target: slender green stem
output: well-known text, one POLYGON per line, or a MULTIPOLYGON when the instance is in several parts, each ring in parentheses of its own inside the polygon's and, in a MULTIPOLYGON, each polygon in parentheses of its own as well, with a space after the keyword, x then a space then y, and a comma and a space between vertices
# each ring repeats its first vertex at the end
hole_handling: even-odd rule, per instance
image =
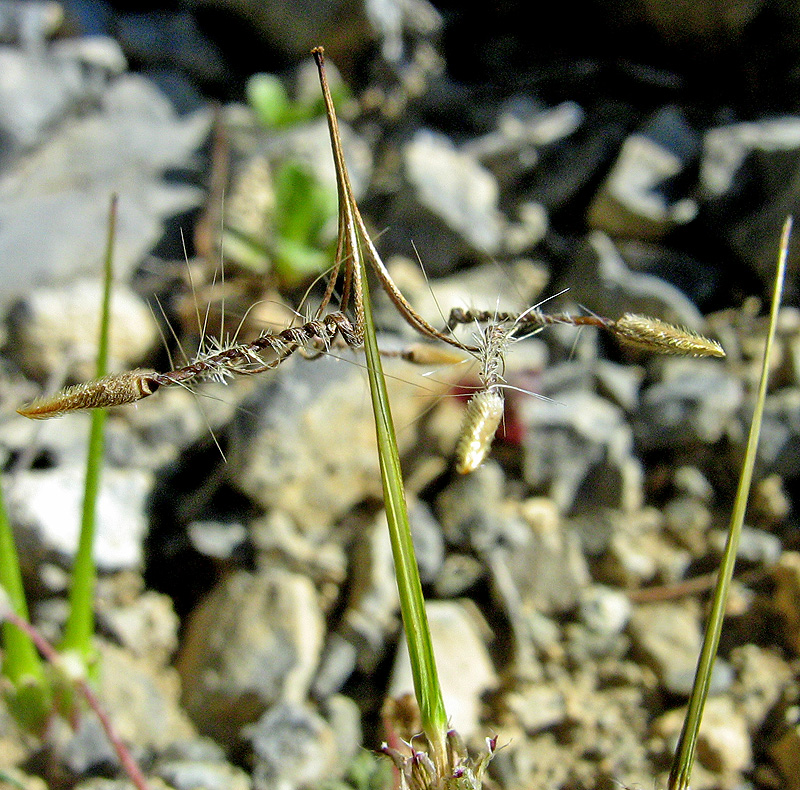
POLYGON ((397 444, 375 331, 365 272, 361 261, 362 268, 365 329, 365 350, 377 435, 386 514, 389 528, 403 621, 407 640, 415 692, 420 710, 423 728, 433 747, 435 755, 446 755, 445 738, 447 730, 447 718, 442 697, 415 553, 409 524, 397 444))
MULTIPOLYGON (((96 517, 96 504, 99 493, 104 445, 104 430, 107 411, 101 408, 92 412, 79 543, 73 567, 69 598, 69 613, 61 649, 78 652, 88 664, 94 658, 92 641, 94 630, 93 598, 96 579, 96 570, 93 553, 96 517)), ((109 213, 107 242, 104 264, 104 283, 96 371, 98 379, 106 374, 108 363, 110 312, 113 272, 113 252, 116 229, 117 199, 115 194, 111 200, 109 213)))
POLYGON ((786 220, 782 233, 780 252, 771 307, 769 330, 763 358, 761 377, 747 444, 744 462, 738 485, 725 548, 718 576, 690 700, 668 782, 669 790, 686 790, 689 784, 703 711, 708 694, 712 670, 718 648, 724 616, 725 605, 733 572, 751 484, 764 408, 769 370, 769 361, 776 330, 785 274, 788 245, 792 222, 791 217, 786 220))

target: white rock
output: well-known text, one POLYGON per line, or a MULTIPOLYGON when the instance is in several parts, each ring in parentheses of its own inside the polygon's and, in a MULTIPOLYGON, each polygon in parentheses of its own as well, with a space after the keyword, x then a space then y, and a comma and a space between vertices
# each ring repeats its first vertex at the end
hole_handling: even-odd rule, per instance
MULTIPOLYGON (((498 679, 485 645, 485 623, 481 624, 477 610, 471 609, 465 603, 453 601, 431 601, 426 605, 445 709, 452 725, 464 739, 479 731, 481 700, 482 694, 497 687, 498 679)), ((413 693, 413 685, 405 638, 399 642, 389 693, 395 698, 405 693, 413 693)))
MULTIPOLYGON (((20 545, 20 553, 29 552, 27 560, 35 565, 54 553, 67 563, 71 562, 77 549, 83 496, 85 469, 76 465, 20 472, 9 479, 7 496, 9 512, 18 532, 22 534, 20 545)), ((152 473, 134 469, 105 469, 102 473, 96 512, 95 538, 93 553, 99 571, 105 572, 140 568, 143 560, 143 541, 147 531, 146 502, 153 485, 152 473)))

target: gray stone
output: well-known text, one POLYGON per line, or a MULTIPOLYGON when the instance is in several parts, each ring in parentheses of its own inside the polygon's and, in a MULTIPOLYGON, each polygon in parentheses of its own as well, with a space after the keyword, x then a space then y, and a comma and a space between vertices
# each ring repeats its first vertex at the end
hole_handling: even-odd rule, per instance
POLYGON ((746 720, 750 733, 754 735, 760 732, 781 699, 788 694, 794 680, 791 665, 780 656, 776 648, 766 648, 753 644, 745 644, 732 649, 730 657, 736 676, 730 695, 746 720))
MULTIPOLYGON (((251 396, 241 403, 231 427, 226 476, 232 486, 251 497, 264 508, 281 510, 291 515, 303 532, 326 530, 356 503, 368 498, 382 496, 374 427, 365 374, 357 357, 349 352, 337 352, 337 358, 326 357, 310 362, 294 359, 284 363, 271 379, 259 380, 251 396)), ((387 383, 392 404, 395 425, 409 427, 397 433, 401 455, 416 445, 415 421, 444 390, 446 386, 433 384, 423 393, 404 376, 414 366, 396 360, 398 364, 386 365, 387 383)))
POLYGON ((501 468, 495 462, 486 462, 473 473, 455 478, 439 496, 437 500, 437 512, 447 540, 452 544, 463 547, 471 546, 473 535, 497 533, 498 509, 504 488, 504 476, 501 468))
POLYGON ((658 578, 663 582, 677 582, 685 578, 692 556, 690 552, 675 545, 675 541, 667 538, 661 529, 662 523, 658 512, 653 509, 647 508, 632 514, 606 512, 606 527, 610 526, 611 530, 605 552, 595 566, 595 578, 608 584, 625 587, 639 587, 658 578))
MULTIPOLYGON (((54 376, 69 380, 84 381, 95 377, 103 285, 95 278, 90 280, 79 280, 60 288, 38 288, 12 307, 8 318, 10 343, 14 358, 32 378, 43 379, 54 376)), ((110 309, 109 355, 108 368, 110 372, 129 370, 140 364, 159 342, 159 330, 152 312, 136 294, 123 284, 114 284, 110 309)))
POLYGON ((641 399, 641 407, 635 416, 635 431, 639 444, 645 449, 715 443, 724 436, 743 400, 743 383, 720 366, 705 360, 672 359, 663 361, 663 379, 645 390, 641 399))
MULTIPOLYGON (((498 679, 486 647, 488 627, 475 606, 465 601, 430 601, 426 607, 444 704, 452 727, 465 739, 479 731, 481 695, 497 687, 498 679)), ((399 643, 390 683, 390 696, 395 697, 414 691, 405 638, 403 635, 399 643)))
POLYGON ((629 597, 623 592, 601 585, 593 585, 582 590, 579 594, 579 619, 589 630, 602 635, 613 636, 622 632, 626 627, 632 612, 632 608, 629 597))
POLYGON ((672 537, 696 556, 702 555, 707 547, 706 532, 711 523, 712 518, 711 513, 706 505, 694 498, 686 496, 679 496, 666 503, 663 510, 664 525, 672 537))
POLYGON ((566 701, 560 690, 549 685, 539 684, 531 684, 504 695, 503 702, 509 711, 528 734, 532 735, 562 723, 567 717, 567 710, 566 701))
POLYGON ((33 0, 23 3, 11 1, 0 3, 0 42, 4 44, 11 43, 22 45, 24 49, 30 50, 41 46, 45 39, 55 33, 63 22, 63 8, 57 3, 50 0, 33 0))
POLYGON ((632 454, 633 436, 622 412, 608 401, 590 393, 570 392, 558 395, 555 401, 523 401, 520 405, 520 417, 526 428, 524 442, 524 474, 526 482, 536 490, 544 490, 558 505, 562 512, 599 506, 616 507, 634 511, 641 503, 641 467, 632 454))
MULTIPOLYGON (((800 422, 800 389, 787 387, 768 395, 765 405, 758 452, 759 459, 767 471, 788 478, 793 478, 800 474, 800 422)), ((745 425, 750 423, 750 409, 742 418, 745 425)))
POLYGON ((248 537, 246 527, 239 522, 229 523, 223 523, 215 521, 194 521, 187 526, 187 533, 192 546, 201 554, 213 559, 222 560, 230 559, 246 545, 248 537))
POLYGON ((151 590, 145 590, 127 605, 99 606, 98 617, 98 625, 113 635, 118 642, 138 658, 146 658, 154 666, 166 666, 177 649, 179 621, 169 597, 151 590))
POLYGON ((87 92, 79 64, 64 58, 54 57, 43 48, 35 48, 27 51, 3 45, 0 49, 0 127, 4 142, 3 159, 7 158, 8 154, 35 147, 44 140, 50 128, 62 121, 65 116, 79 107, 81 102, 94 98, 87 92))
POLYGON ((3 271, 0 305, 30 289, 34 283, 44 285, 74 277, 77 273, 99 272, 107 230, 108 200, 113 191, 120 195, 115 251, 116 278, 124 281, 161 236, 163 219, 198 205, 203 197, 199 188, 163 181, 164 170, 185 166, 205 138, 210 124, 210 110, 179 118, 167 100, 149 80, 135 75, 123 75, 114 81, 103 95, 101 110, 63 124, 51 139, 0 177, 0 260, 7 263, 3 271))
POLYGON ((688 197, 669 202, 660 190, 664 183, 681 173, 686 163, 685 159, 648 135, 636 133, 626 139, 612 169, 589 209, 588 222, 593 228, 607 232, 612 236, 652 240, 661 238, 673 227, 686 224, 696 216, 698 208, 695 200, 688 197))
MULTIPOLYGON (((780 538, 763 530, 744 525, 741 530, 739 544, 737 548, 737 561, 771 567, 778 562, 782 552, 782 542, 780 538)), ((712 549, 718 552, 721 556, 727 540, 727 530, 713 530, 708 536, 708 541, 712 549)))
POLYGON ((249 523, 248 530, 252 544, 257 553, 257 563, 261 565, 280 564, 302 573, 321 585, 330 584, 338 585, 343 583, 347 576, 348 559, 340 542, 330 535, 303 532, 285 512, 273 511, 249 523))
MULTIPOLYGON (((194 737, 194 729, 179 705, 180 686, 176 670, 169 668, 153 668, 147 658, 134 658, 129 652, 98 639, 100 673, 96 692, 121 739, 138 750, 161 750, 176 742, 194 737)), ((97 767, 117 764, 116 755, 94 713, 87 713, 81 716, 79 729, 74 735, 66 724, 54 734, 54 749, 61 763, 80 776, 97 767)))
POLYGON ((686 495, 702 502, 708 505, 713 502, 714 493, 713 488, 705 475, 697 467, 689 466, 681 466, 676 469, 673 474, 673 484, 678 491, 686 495))
POLYGON ((578 536, 563 525, 552 502, 543 498, 531 498, 520 505, 518 514, 507 516, 506 527, 495 542, 489 544, 482 550, 489 565, 493 584, 498 590, 503 589, 510 583, 524 610, 547 613, 568 611, 576 604, 580 590, 589 583, 589 575, 578 536))
POLYGON ((191 760, 165 760, 157 766, 155 773, 171 787, 175 790, 250 790, 251 784, 249 776, 240 768, 234 766, 222 760, 217 761, 191 760))
MULTIPOLYGON (((73 464, 45 470, 22 471, 10 478, 7 495, 8 508, 16 528, 23 562, 33 568, 48 558, 56 558, 63 564, 70 564, 77 550, 82 504, 85 469, 73 464)), ((146 502, 153 485, 152 474, 143 470, 107 468, 103 470, 97 504, 93 554, 98 570, 102 572, 140 568, 143 561, 143 542, 147 531, 146 502)))
POLYGON ((485 575, 485 569, 479 560, 467 554, 457 553, 450 553, 445 558, 441 568, 435 580, 435 586, 436 596, 442 598, 449 598, 458 596, 463 594, 485 575))
MULTIPOLYGON (((744 719, 728 697, 709 697, 704 709, 696 746, 698 762, 717 776, 722 787, 737 787, 741 779, 741 773, 752 767, 753 756, 751 742, 744 719)), ((671 741, 679 734, 685 714, 684 708, 665 713, 653 723, 653 732, 671 741)))
POLYGON ((648 315, 698 331, 703 330, 703 319, 697 308, 679 289, 654 275, 635 271, 627 266, 614 243, 606 234, 600 231, 593 231, 588 236, 576 255, 573 265, 559 282, 570 288, 570 298, 597 313, 615 319, 628 312, 648 315))
MULTIPOLYGON (((629 626, 629 631, 635 648, 656 673, 663 688, 673 694, 688 696, 691 690, 702 639, 697 613, 683 605, 668 603, 640 604, 634 610, 629 626)), ((730 664, 721 659, 717 659, 711 677, 709 690, 712 695, 726 690, 732 684, 733 674, 730 664)))
POLYGON ((311 708, 295 703, 284 702, 274 706, 264 713, 258 721, 245 729, 245 737, 251 742, 255 760, 253 779, 254 790, 295 790, 320 784, 323 780, 336 775, 336 770, 345 767, 339 765, 335 733, 329 724, 311 708))
POLYGON ((352 576, 350 584, 350 596, 338 630, 343 637, 356 646, 358 666, 365 671, 373 670, 383 654, 387 637, 395 633, 399 624, 399 601, 390 540, 385 514, 381 513, 372 525, 361 532, 352 554, 352 576))
POLYGON ((459 149, 444 135, 423 128, 406 144, 402 154, 407 188, 396 201, 390 218, 386 244, 408 253, 408 238, 413 239, 419 255, 429 272, 440 273, 448 271, 452 261, 467 254, 473 257, 492 256, 501 252, 507 221, 499 209, 499 188, 494 176, 472 156, 459 149))
POLYGON ((271 705, 283 701, 300 703, 305 699, 318 663, 324 632, 324 622, 313 584, 305 577, 277 568, 266 568, 254 575, 240 571, 226 578, 192 613, 177 663, 184 685, 184 704, 200 730, 227 744, 233 744, 241 726, 256 719, 271 705))
POLYGON ((598 360, 595 364, 594 372, 599 393, 628 413, 633 413, 638 406, 640 389, 644 376, 644 370, 635 366, 618 364, 605 360, 598 360))
MULTIPOLYGON (((718 201, 723 209, 730 198, 751 188, 766 184, 772 185, 766 197, 747 207, 747 213, 741 212, 726 227, 727 242, 739 256, 756 270, 765 284, 771 284, 774 277, 777 230, 787 216, 797 212, 797 185, 800 178, 800 120, 795 116, 782 116, 711 129, 706 133, 705 150, 701 168, 701 184, 709 201, 718 201)), ((790 271, 798 269, 798 242, 794 239, 790 243, 789 262, 790 271)))

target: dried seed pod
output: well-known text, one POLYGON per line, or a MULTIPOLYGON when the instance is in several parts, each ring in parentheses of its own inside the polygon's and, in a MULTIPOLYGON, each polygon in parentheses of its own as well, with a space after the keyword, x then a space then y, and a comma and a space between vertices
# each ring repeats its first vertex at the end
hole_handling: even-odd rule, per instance
POLYGON ((610 326, 611 330, 620 341, 628 345, 655 353, 683 356, 701 356, 724 357, 725 353, 720 344, 691 330, 673 325, 655 318, 636 314, 626 314, 610 326))
POLYGON ((118 374, 112 374, 92 381, 71 386, 52 396, 37 399, 16 411, 23 416, 33 419, 46 419, 74 411, 116 406, 132 403, 150 395, 158 389, 159 383, 153 371, 135 370, 118 374))
POLYGON ((475 470, 483 461, 491 448, 493 438, 503 416, 504 410, 504 397, 502 391, 498 386, 493 388, 479 391, 473 395, 468 403, 456 449, 456 468, 459 473, 466 474, 475 470))

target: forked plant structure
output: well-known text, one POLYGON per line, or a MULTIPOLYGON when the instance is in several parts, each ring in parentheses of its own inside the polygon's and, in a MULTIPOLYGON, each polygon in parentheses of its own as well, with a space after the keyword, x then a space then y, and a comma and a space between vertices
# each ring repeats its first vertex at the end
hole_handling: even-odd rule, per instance
MULTIPOLYGON (((339 234, 333 265, 319 304, 309 319, 279 331, 263 331, 256 339, 240 343, 236 337, 217 350, 206 350, 192 361, 163 372, 138 369, 71 386, 54 395, 40 398, 18 409, 19 413, 32 419, 45 419, 80 410, 121 406, 149 397, 162 387, 185 386, 210 377, 221 381, 233 375, 252 376, 275 368, 298 351, 314 358, 340 343, 358 350, 364 345, 364 284, 360 267, 353 262, 364 259, 402 318, 429 343, 444 343, 479 360, 481 385, 468 403, 457 451, 456 467, 461 474, 474 470, 485 459, 503 415, 504 355, 510 343, 549 325, 593 326, 610 333, 621 343, 655 353, 690 356, 725 356, 719 344, 692 331, 647 316, 628 314, 617 320, 592 315, 550 314, 537 307, 518 313, 452 309, 446 327, 438 330, 417 312, 395 284, 373 244, 354 199, 340 143, 338 124, 326 78, 322 47, 312 50, 319 72, 336 168, 339 200, 339 234), (475 343, 459 341, 451 331, 460 323, 477 327, 475 343), (339 292, 338 305, 333 297, 339 292)), ((416 347, 401 355, 413 362, 423 362, 428 355, 416 347)))

